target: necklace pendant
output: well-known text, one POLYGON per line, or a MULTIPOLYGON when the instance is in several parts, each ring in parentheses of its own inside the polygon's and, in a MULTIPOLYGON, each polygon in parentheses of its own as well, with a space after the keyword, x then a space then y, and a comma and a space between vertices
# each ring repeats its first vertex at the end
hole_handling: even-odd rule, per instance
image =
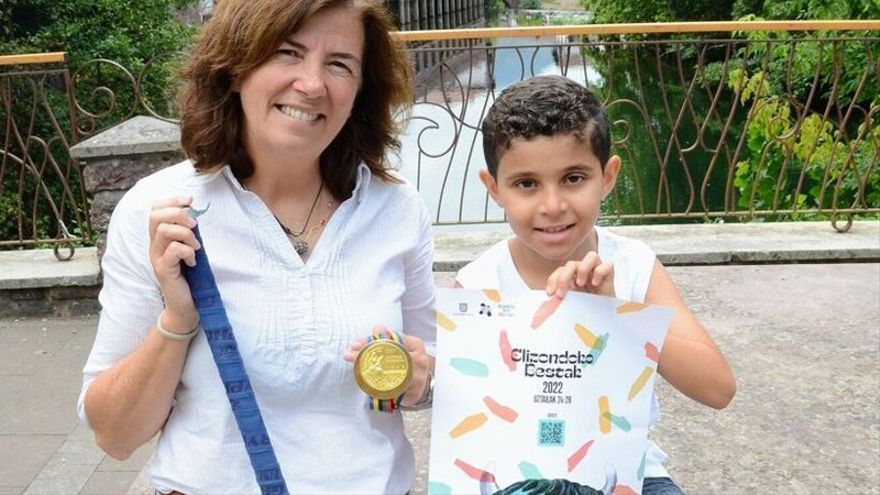
POLYGON ((309 251, 309 246, 307 242, 299 240, 294 240, 293 245, 295 250, 297 254, 302 255, 309 251))

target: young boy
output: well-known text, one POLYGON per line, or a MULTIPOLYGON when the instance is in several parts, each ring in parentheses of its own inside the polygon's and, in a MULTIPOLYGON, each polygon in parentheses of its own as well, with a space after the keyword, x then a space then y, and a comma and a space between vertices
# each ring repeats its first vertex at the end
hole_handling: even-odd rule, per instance
MULTIPOLYGON (((665 268, 645 243, 616 235, 596 225, 601 201, 613 190, 621 161, 610 153, 609 123, 602 104, 584 87, 562 76, 540 76, 517 83, 504 90, 490 109, 482 125, 487 170, 481 170, 480 177, 495 202, 503 208, 514 236, 497 244, 457 273, 456 285, 466 288, 495 288, 513 294, 532 289, 545 289, 548 295, 561 298, 570 289, 669 307, 676 311, 659 359, 658 372, 674 387, 692 399, 717 409, 727 406, 735 392, 735 380, 726 359, 683 300, 665 268)), ((649 440, 643 495, 670 495, 682 493, 663 466, 666 454, 649 440)), ((653 397, 650 424, 655 424, 659 408, 653 397)))

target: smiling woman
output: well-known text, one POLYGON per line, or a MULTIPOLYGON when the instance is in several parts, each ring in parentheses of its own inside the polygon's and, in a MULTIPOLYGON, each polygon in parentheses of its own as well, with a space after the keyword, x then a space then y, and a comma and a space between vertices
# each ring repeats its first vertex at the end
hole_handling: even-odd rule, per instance
MULTIPOLYGON (((267 61, 247 75, 237 80, 234 87, 240 96, 245 117, 244 146, 253 162, 273 164, 290 170, 289 156, 295 153, 303 156, 302 168, 308 169, 335 137, 349 118, 359 88, 364 35, 357 11, 352 7, 342 7, 321 11, 307 19, 298 31, 285 41, 267 61)), ((259 180, 256 173, 253 181, 259 180)))
POLYGON ((97 443, 114 457, 123 458, 159 432, 159 438, 148 479, 160 493, 256 493, 260 491, 311 493, 407 493, 414 478, 414 458, 397 408, 424 405, 430 398, 434 340, 431 221, 417 191, 388 167, 385 154, 397 145, 394 115, 410 102, 411 72, 402 48, 390 38, 391 19, 379 0, 226 0, 221 3, 194 46, 184 71, 186 82, 180 103, 182 145, 190 159, 141 180, 120 202, 111 219, 103 265, 102 313, 97 337, 85 371, 78 413, 94 430, 97 443), (358 389, 351 367, 369 337, 388 334, 409 356, 411 379, 397 398, 370 398, 358 389), (220 329, 203 307, 207 303, 229 321, 220 329), (241 373, 231 382, 225 371, 235 353, 241 373), (206 271, 216 287, 205 290, 193 274, 206 271), (187 213, 204 210, 197 220, 187 213))

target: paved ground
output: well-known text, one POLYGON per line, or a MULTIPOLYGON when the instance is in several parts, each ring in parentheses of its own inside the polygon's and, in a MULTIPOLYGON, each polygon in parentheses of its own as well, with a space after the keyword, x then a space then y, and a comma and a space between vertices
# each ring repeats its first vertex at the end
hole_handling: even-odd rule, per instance
MULTIPOLYGON (((737 375, 739 390, 730 408, 718 412, 696 405, 663 383, 659 385, 663 413, 653 438, 670 453, 669 468, 688 493, 880 493, 880 319, 880 263, 865 263, 680 266, 669 269, 685 296, 727 354, 737 375)), ((93 446, 89 432, 77 424, 74 408, 80 385, 80 372, 94 336, 96 317, 0 320, 0 458, 0 494, 150 494, 139 475, 151 452, 149 444, 124 463, 110 460, 93 446)), ((430 412, 408 415, 406 419, 420 461, 415 493, 424 493, 430 412)), ((450 285, 450 275, 440 273, 437 282, 440 287, 450 285)))
MULTIPOLYGON (((739 391, 731 407, 718 413, 695 405, 661 383, 662 416, 655 437, 670 454, 669 467, 689 493, 738 493, 775 491, 789 493, 880 493, 880 350, 880 265, 874 264, 791 265, 674 267, 670 271, 728 356, 738 377, 739 391)), ((0 396, 7 398, 0 403, 0 493, 5 494, 106 494, 127 492, 150 453, 147 447, 123 464, 106 458, 92 446, 88 432, 76 424, 74 405, 80 382, 79 372, 93 338, 95 317, 68 319, 29 319, 0 321, 0 396)), ((415 493, 424 493, 429 413, 407 416, 421 465, 415 493)), ((136 484, 129 493, 144 493, 143 484, 136 484)), ((439 285, 448 285, 448 277, 440 276, 439 285)))

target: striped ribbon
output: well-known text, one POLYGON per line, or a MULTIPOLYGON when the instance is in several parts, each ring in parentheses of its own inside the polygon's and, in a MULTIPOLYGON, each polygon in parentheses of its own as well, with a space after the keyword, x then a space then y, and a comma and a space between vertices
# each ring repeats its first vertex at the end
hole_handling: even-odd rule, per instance
MULTIPOLYGON (((399 405, 404 394, 402 394, 396 399, 380 399, 372 397, 368 397, 368 403, 370 410, 375 410, 388 413, 392 413, 400 407, 399 405)), ((401 337, 394 331, 386 329, 385 331, 374 330, 371 335, 370 341, 383 340, 391 340, 403 346, 401 337)))

